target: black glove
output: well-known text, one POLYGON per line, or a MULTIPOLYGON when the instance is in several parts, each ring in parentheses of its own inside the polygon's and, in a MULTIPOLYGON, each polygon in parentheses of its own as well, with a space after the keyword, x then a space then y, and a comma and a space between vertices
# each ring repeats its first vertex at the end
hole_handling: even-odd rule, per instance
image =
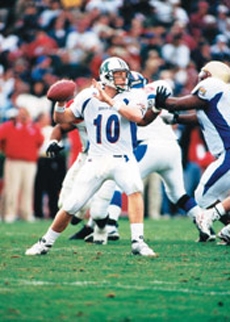
POLYGON ((51 140, 46 150, 46 153, 47 157, 54 158, 58 156, 60 152, 60 151, 64 149, 64 147, 59 145, 58 142, 59 141, 53 140, 52 142, 51 140))
POLYGON ((165 102, 167 98, 172 94, 168 93, 167 92, 167 88, 163 86, 159 87, 158 87, 156 91, 155 103, 155 107, 160 110, 162 109, 166 109, 166 105, 165 102))

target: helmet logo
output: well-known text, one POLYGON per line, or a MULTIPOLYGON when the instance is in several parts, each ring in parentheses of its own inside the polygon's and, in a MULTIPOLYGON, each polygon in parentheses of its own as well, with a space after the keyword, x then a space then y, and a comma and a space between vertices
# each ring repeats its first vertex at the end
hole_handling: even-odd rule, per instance
POLYGON ((105 73, 109 72, 109 68, 108 65, 109 67, 109 62, 105 62, 101 67, 100 72, 105 72, 105 73))

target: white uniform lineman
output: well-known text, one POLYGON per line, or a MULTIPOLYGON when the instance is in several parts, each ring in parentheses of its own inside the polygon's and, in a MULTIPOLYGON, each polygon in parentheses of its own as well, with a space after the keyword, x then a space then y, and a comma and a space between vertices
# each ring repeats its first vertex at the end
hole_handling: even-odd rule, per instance
POLYGON ((138 161, 141 177, 144 178, 154 172, 158 173, 163 181, 165 186, 167 195, 174 204, 186 193, 184 186, 182 161, 181 150, 177 140, 177 138, 171 126, 165 124, 160 116, 147 126, 142 127, 138 127, 137 135, 138 141, 141 142, 134 151, 136 157, 138 161))

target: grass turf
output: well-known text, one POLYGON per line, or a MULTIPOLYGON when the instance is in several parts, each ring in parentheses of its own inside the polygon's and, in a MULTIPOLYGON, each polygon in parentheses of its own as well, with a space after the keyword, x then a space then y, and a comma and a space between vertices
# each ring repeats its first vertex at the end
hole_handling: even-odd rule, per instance
MULTIPOLYGON (((229 307, 230 303, 230 271, 229 267, 230 247, 217 246, 216 242, 204 244, 193 242, 197 237, 197 231, 188 218, 182 218, 154 220, 145 219, 145 239, 160 256, 156 259, 130 255, 130 230, 127 218, 121 218, 119 230, 122 238, 118 241, 112 241, 106 246, 88 244, 82 241, 69 241, 68 237, 82 226, 70 226, 56 242, 50 253, 44 256, 24 256, 25 249, 33 244, 45 232, 49 225, 50 221, 42 221, 31 224, 20 222, 13 224, 0 223, 0 248, 1 252, 0 271, 0 322, 11 321, 26 321, 30 322, 43 321, 68 321, 93 322, 112 321, 116 322, 139 321, 198 321, 230 321, 229 307)), ((217 223, 214 227, 217 231, 221 225, 217 223)))

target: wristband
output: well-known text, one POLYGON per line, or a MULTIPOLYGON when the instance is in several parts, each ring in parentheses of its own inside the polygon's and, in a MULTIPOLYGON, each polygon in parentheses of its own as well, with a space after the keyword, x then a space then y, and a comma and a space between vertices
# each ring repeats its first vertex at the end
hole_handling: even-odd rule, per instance
POLYGON ((58 113, 64 113, 66 109, 66 108, 65 104, 64 106, 60 106, 57 104, 59 103, 55 104, 54 111, 58 113))
POLYGON ((59 144, 58 140, 54 139, 52 141, 51 139, 48 143, 48 146, 52 145, 50 144, 56 143, 58 145, 59 144))
POLYGON ((122 106, 123 104, 123 102, 121 101, 115 101, 114 105, 113 103, 113 108, 118 112, 122 106))
POLYGON ((159 114, 161 110, 161 109, 156 108, 155 105, 155 99, 151 98, 153 97, 148 97, 147 104, 147 108, 152 110, 154 113, 158 113, 159 114))
POLYGON ((161 111, 161 109, 156 108, 153 104, 152 108, 151 108, 154 113, 158 113, 158 115, 161 111))

